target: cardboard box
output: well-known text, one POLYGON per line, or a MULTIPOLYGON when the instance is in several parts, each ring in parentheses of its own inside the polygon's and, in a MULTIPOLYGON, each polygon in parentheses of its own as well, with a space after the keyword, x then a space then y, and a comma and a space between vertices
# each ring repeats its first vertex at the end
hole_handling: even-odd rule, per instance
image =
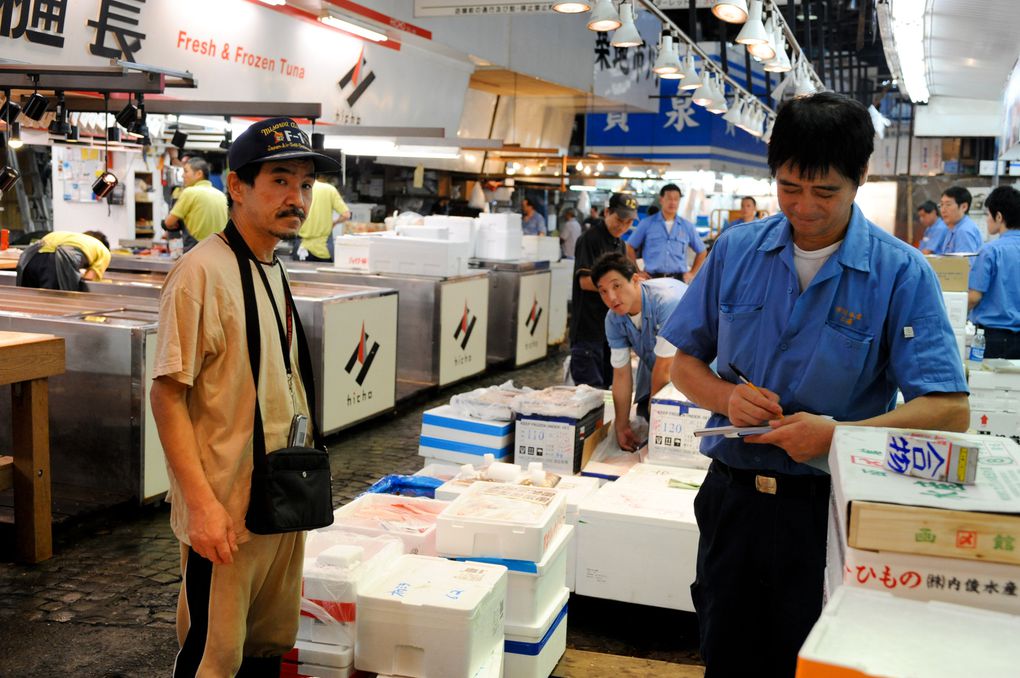
POLYGON ((1014 550, 1020 549, 1020 446, 1008 438, 959 434, 949 434, 967 443, 984 446, 978 461, 976 485, 962 485, 900 475, 885 469, 883 451, 889 430, 880 428, 838 426, 834 434, 829 459, 836 514, 849 546, 865 548, 875 544, 873 535, 859 542, 856 534, 871 535, 887 533, 880 545, 884 550, 925 555, 943 554, 948 547, 955 557, 984 558, 998 551, 1000 557, 1012 558, 1014 550), (947 537, 930 542, 924 529, 934 530, 935 524, 951 531, 954 536, 952 545, 945 544, 947 537), (881 512, 874 510, 873 504, 883 504, 881 512))
POLYGON ((939 280, 943 292, 967 292, 970 267, 970 258, 963 256, 949 256, 927 255, 926 258, 939 280))
POLYGON ((700 453, 700 439, 694 437, 693 431, 706 427, 711 412, 698 407, 689 401, 686 396, 671 384, 667 384, 662 390, 651 398, 648 449, 648 459, 651 463, 698 468, 707 468, 711 460, 700 453))
POLYGON ((529 462, 542 462, 545 470, 570 475, 576 474, 584 467, 598 443, 606 437, 609 426, 602 423, 604 406, 600 405, 579 418, 519 413, 515 414, 515 446, 514 463, 526 467, 529 462))
POLYGON ((887 436, 885 450, 885 468, 894 472, 930 480, 936 480, 964 484, 971 484, 975 482, 977 466, 981 445, 951 436, 894 431, 890 431, 887 436))
POLYGON ((1020 635, 1020 617, 939 602, 919 602, 896 597, 891 594, 843 586, 828 603, 798 654, 796 678, 850 678, 874 676, 924 676, 928 678, 959 678, 963 676, 1015 676, 1020 665, 1020 645, 1015 641, 1020 635))

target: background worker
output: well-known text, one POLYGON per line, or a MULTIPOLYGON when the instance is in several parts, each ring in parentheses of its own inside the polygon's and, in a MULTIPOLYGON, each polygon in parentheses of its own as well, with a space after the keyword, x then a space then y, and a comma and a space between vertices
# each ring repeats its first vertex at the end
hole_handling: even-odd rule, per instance
POLYGON ((943 246, 943 254, 962 253, 975 253, 980 250, 983 240, 979 227, 969 216, 969 212, 972 202, 972 195, 966 188, 959 186, 948 187, 943 193, 940 200, 941 216, 948 230, 943 246))
POLYGON ((533 202, 525 197, 521 201, 523 215, 522 228, 524 235, 547 235, 547 230, 546 219, 533 202))
POLYGON ((577 241, 574 264, 570 334, 570 372, 573 382, 579 385, 584 384, 603 389, 609 388, 613 380, 613 373, 610 361, 610 350, 606 340, 605 325, 606 310, 597 289, 590 277, 592 268, 599 257, 608 252, 625 253, 624 244, 620 237, 632 226, 637 210, 637 201, 633 196, 617 193, 611 196, 605 211, 605 218, 595 222, 577 241))
POLYGON ((989 235, 999 235, 999 237, 983 245, 970 271, 968 299, 972 322, 984 331, 986 344, 984 358, 1020 359, 1020 191, 1010 186, 999 186, 989 194, 985 202, 989 235))
POLYGON ((612 251, 600 257, 592 268, 590 276, 608 310, 605 317, 605 329, 613 372, 612 389, 617 440, 622 450, 637 450, 642 441, 637 439, 630 424, 631 398, 635 397, 638 415, 649 420, 649 398, 667 385, 676 348, 660 334, 687 288, 686 284, 671 278, 642 281, 634 264, 627 256, 612 251), (640 361, 635 391, 631 367, 631 350, 638 355, 640 361))
POLYGON ((659 191, 661 211, 642 220, 627 241, 627 254, 635 264, 639 256, 644 260, 644 270, 652 277, 673 277, 689 283, 705 259, 708 252, 693 224, 677 215, 682 195, 680 188, 674 184, 667 184, 659 191), (687 254, 688 247, 696 253, 692 266, 688 267, 687 254))
POLYGON ((945 243, 948 232, 948 228, 938 213, 938 205, 929 200, 922 203, 917 209, 917 218, 919 225, 925 230, 918 246, 922 253, 927 255, 931 254, 938 255, 943 253, 945 243))
POLYGON ((572 208, 567 208, 564 212, 564 220, 562 225, 559 229, 559 237, 561 244, 561 250, 563 258, 573 259, 575 254, 576 244, 580 236, 582 231, 580 223, 576 220, 576 211, 572 208))
POLYGON ((750 196, 746 196, 741 199, 740 208, 740 213, 737 219, 735 219, 727 224, 727 228, 744 223, 749 223, 757 219, 757 206, 755 198, 750 196))
POLYGON ((332 233, 335 226, 351 218, 351 212, 335 186, 324 176, 318 176, 312 189, 312 202, 306 219, 299 232, 300 241, 294 252, 294 259, 305 261, 333 262, 334 258, 332 233))
POLYGON ((228 220, 227 200, 225 194, 213 186, 209 179, 210 165, 205 159, 193 156, 184 161, 183 170, 184 188, 163 223, 165 229, 181 232, 184 241, 183 248, 186 253, 200 241, 211 235, 222 231, 228 220))
POLYGON ((81 233, 55 231, 48 234, 25 250, 18 260, 16 286, 71 291, 80 291, 82 280, 101 280, 111 261, 108 238, 100 231, 88 231, 81 233))
POLYGON ((837 421, 859 425, 964 431, 970 423, 966 381, 935 273, 917 250, 868 221, 853 200, 865 181, 875 133, 869 112, 858 101, 829 92, 788 100, 779 110, 768 150, 768 162, 777 184, 780 214, 721 233, 706 264, 678 305, 661 334, 678 348, 672 367, 672 381, 689 399, 713 413, 708 426, 770 426, 769 433, 742 438, 704 437, 700 451, 713 460, 694 504, 700 533, 695 580, 691 590, 698 617, 706 676, 794 676, 798 650, 821 613, 830 489, 829 474, 809 463, 827 454, 837 421), (741 383, 731 364, 761 390, 741 383), (897 388, 908 402, 893 410, 897 388), (717 360, 718 375, 708 366, 717 360))

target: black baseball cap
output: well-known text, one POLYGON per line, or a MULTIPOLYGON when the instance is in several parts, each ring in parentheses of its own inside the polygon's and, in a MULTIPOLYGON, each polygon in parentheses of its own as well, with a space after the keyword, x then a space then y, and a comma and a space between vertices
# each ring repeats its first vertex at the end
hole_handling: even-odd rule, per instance
POLYGON ((631 195, 620 193, 613 193, 608 203, 607 210, 614 213, 621 219, 625 220, 634 217, 636 214, 638 206, 637 200, 631 195))
POLYGON ((341 168, 338 162, 328 156, 312 150, 309 137, 294 120, 286 117, 265 119, 253 124, 233 141, 228 154, 228 167, 232 172, 252 163, 306 159, 311 160, 317 173, 338 172, 341 168))

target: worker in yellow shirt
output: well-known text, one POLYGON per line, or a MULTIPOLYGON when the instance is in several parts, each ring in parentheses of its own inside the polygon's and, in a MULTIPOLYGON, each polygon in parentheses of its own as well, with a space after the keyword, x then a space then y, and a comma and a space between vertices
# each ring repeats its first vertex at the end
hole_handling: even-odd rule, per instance
POLYGON ((110 263, 111 257, 107 237, 101 231, 88 231, 81 233, 53 231, 34 243, 23 252, 18 262, 16 282, 18 286, 58 290, 79 291, 81 280, 101 280, 110 263))
POLYGON ((184 252, 188 251, 201 240, 223 230, 228 220, 228 208, 225 194, 213 186, 209 179, 210 165, 206 160, 194 156, 187 159, 184 163, 183 175, 185 187, 163 223, 164 228, 172 231, 181 230, 184 241, 184 252))
POLYGON ((300 242, 294 253, 294 258, 303 261, 314 261, 333 262, 332 230, 335 225, 349 219, 351 215, 348 207, 333 184, 329 183, 324 176, 314 182, 312 193, 312 200, 306 219, 299 232, 300 242), (339 215, 334 220, 334 214, 339 215))

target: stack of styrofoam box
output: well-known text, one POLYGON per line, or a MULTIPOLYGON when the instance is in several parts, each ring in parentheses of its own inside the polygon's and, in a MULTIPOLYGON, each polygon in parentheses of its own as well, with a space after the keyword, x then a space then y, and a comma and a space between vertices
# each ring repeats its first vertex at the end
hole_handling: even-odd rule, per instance
POLYGON ((471 678, 477 675, 504 642, 504 623, 507 571, 503 566, 484 563, 463 563, 444 559, 404 554, 381 576, 358 591, 358 623, 359 637, 355 652, 355 665, 359 670, 417 678, 471 678))
POLYGON ((445 277, 467 274, 471 246, 469 242, 379 235, 370 238, 370 266, 372 272, 391 273, 445 277))
POLYGON ((547 261, 551 263, 558 262, 561 258, 561 247, 559 238, 555 237, 534 235, 524 235, 522 238, 522 249, 520 258, 529 261, 547 261))
POLYGON ((521 253, 523 236, 521 215, 513 213, 483 213, 478 216, 478 229, 475 254, 479 259, 505 261, 514 261, 520 259, 521 253))
POLYGON ((478 224, 476 218, 452 216, 433 215, 424 217, 424 225, 444 227, 447 231, 446 239, 457 241, 465 241, 470 243, 469 256, 474 257, 477 238, 478 224))
POLYGON ((969 374, 971 429, 979 433, 1000 436, 1010 437, 1020 440, 1020 361, 1010 361, 1017 366, 1017 372, 995 371, 985 369, 971 370, 969 374))
POLYGON ((576 567, 579 536, 578 530, 580 505, 586 498, 598 490, 601 482, 598 478, 579 476, 562 476, 555 488, 566 495, 566 509, 565 524, 574 527, 574 537, 568 546, 567 557, 567 568, 566 585, 572 593, 575 589, 576 567))
POLYGON ((512 461, 514 434, 514 427, 511 421, 486 420, 469 417, 451 405, 443 405, 423 412, 419 445, 419 454, 429 462, 445 462, 459 464, 480 464, 485 454, 492 454, 496 461, 512 461))
POLYGON ((449 503, 421 497, 407 497, 384 494, 366 493, 334 511, 334 523, 324 530, 339 530, 372 536, 386 535, 400 539, 406 553, 428 555, 436 555, 436 521, 439 514, 447 507, 449 503))
POLYGON ((555 386, 521 395, 513 400, 512 406, 515 413, 515 441, 514 462, 522 466, 534 461, 542 462, 547 470, 567 475, 579 473, 583 465, 583 452, 586 440, 602 426, 605 409, 603 391, 584 386, 555 386))
POLYGON ((551 281, 550 286, 549 330, 548 345, 557 345, 563 343, 567 338, 568 305, 571 298, 574 260, 564 260, 550 264, 551 281))
POLYGON ((1020 645, 1016 642, 1020 629, 1020 617, 1012 615, 939 602, 919 602, 896 597, 894 592, 872 591, 843 587, 828 603, 798 654, 796 678, 815 678, 883 676, 924 676, 928 678, 958 678, 962 676, 1016 676, 1020 665, 1020 645), (910 630, 898 634, 889 629, 910 630))
POLYGON ((694 436, 694 431, 705 427, 712 413, 691 403, 688 398, 671 384, 667 385, 650 399, 650 419, 649 426, 648 459, 650 463, 691 467, 695 468, 707 468, 711 460, 700 453, 700 439, 694 436))
POLYGON ((694 498, 706 471, 676 467, 654 467, 638 464, 616 482, 607 483, 580 504, 576 592, 588 596, 687 611, 695 611, 689 590, 695 576, 699 534, 694 514, 694 498), (680 482, 669 483, 675 476, 680 482))
POLYGON ((439 224, 417 224, 403 223, 396 225, 395 232, 398 236, 431 240, 450 240, 448 226, 439 224))
POLYGON ((968 292, 949 292, 943 291, 942 294, 948 317, 953 330, 962 361, 967 360, 966 349, 966 329, 968 310, 968 292))
POLYGON ((369 273, 374 271, 372 267, 372 260, 371 243, 375 236, 365 235, 337 235, 334 239, 334 267, 341 270, 369 273))
POLYGON ((303 572, 301 614, 295 648, 283 660, 296 665, 294 671, 306 675, 348 676, 353 669, 354 648, 356 643, 356 604, 358 588, 378 576, 403 553, 403 545, 398 539, 386 536, 372 537, 335 530, 317 530, 309 533, 306 539, 303 572))
MULTIPOLYGON (((492 652, 475 674, 469 678, 503 678, 504 674, 503 669, 503 660, 504 654, 502 646, 498 646, 492 652)), ((404 677, 391 674, 381 674, 376 674, 376 678, 402 678, 404 677)))
POLYGON ((1001 521, 1012 520, 1020 510, 1020 485, 1017 481, 1020 464, 1020 446, 1009 438, 956 434, 980 446, 977 484, 964 486, 950 483, 929 483, 883 470, 888 428, 839 426, 835 429, 828 459, 832 477, 832 498, 827 530, 825 591, 830 598, 842 587, 869 588, 916 600, 931 600, 1020 614, 1020 564, 1015 564, 1014 537, 1007 522, 996 523, 995 514, 1002 514, 1001 521), (876 550, 859 544, 869 538, 851 539, 851 525, 862 526, 857 504, 866 509, 874 506, 903 511, 903 517, 889 520, 869 531, 881 534, 884 541, 899 544, 895 549, 876 550))
POLYGON ((355 222, 371 222, 371 215, 372 209, 377 205, 370 203, 347 203, 348 208, 351 212, 351 216, 350 221, 355 222))
POLYGON ((573 527, 565 525, 566 495, 557 489, 522 485, 479 482, 470 486, 440 515, 437 526, 437 549, 440 554, 457 559, 500 564, 509 568, 506 608, 506 653, 504 659, 504 675, 508 678, 547 677, 551 672, 566 648, 566 610, 569 591, 565 585, 569 542, 573 535, 573 527))

